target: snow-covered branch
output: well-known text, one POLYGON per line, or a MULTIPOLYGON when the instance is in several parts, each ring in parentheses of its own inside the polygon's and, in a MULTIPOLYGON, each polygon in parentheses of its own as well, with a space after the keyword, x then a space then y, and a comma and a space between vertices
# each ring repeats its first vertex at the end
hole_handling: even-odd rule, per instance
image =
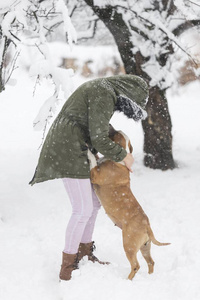
MULTIPOLYGON (((148 0, 140 1, 136 0, 124 1, 123 0, 109 1, 93 0, 95 1, 84 0, 92 9, 95 14, 105 21, 106 26, 110 29, 116 40, 123 35, 122 28, 126 33, 127 43, 132 44, 131 50, 133 55, 127 53, 132 59, 134 67, 132 69, 134 72, 139 70, 139 74, 148 80, 151 86, 157 85, 162 89, 166 89, 174 80, 170 69, 176 64, 174 59, 176 52, 182 53, 183 61, 188 58, 196 65, 196 58, 192 55, 191 51, 184 46, 178 37, 181 33, 194 26, 200 25, 200 7, 197 0, 164 0, 156 1, 148 0)), ((130 72, 129 64, 127 64, 127 72, 130 72)), ((128 59, 124 59, 125 66, 128 59)), ((122 57, 126 57, 124 52, 122 57)), ((119 51, 123 52, 123 48, 119 51)), ((120 49, 120 42, 118 46, 120 49)))

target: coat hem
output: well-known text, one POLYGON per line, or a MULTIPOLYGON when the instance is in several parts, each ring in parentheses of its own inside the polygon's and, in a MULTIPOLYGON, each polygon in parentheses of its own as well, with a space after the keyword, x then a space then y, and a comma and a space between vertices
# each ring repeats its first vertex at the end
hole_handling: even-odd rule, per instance
POLYGON ((38 178, 34 178, 28 183, 32 186, 37 183, 39 183, 51 180, 58 179, 67 178, 82 179, 90 179, 90 175, 73 175, 67 174, 66 176, 64 175, 56 176, 52 178, 48 178, 42 177, 38 178))

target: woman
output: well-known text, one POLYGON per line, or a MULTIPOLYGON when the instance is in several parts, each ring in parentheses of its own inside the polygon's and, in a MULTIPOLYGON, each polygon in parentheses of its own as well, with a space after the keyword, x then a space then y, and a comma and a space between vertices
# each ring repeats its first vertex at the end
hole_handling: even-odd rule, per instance
POLYGON ((132 118, 137 121, 146 117, 144 109, 148 95, 148 90, 147 85, 144 80, 139 77, 132 75, 120 75, 106 78, 102 78, 89 81, 83 84, 68 98, 61 111, 53 123, 45 140, 39 159, 35 174, 30 184, 33 184, 57 178, 62 178, 66 190, 69 196, 72 206, 72 215, 67 226, 65 240, 65 245, 60 275, 60 280, 70 280, 72 271, 78 268, 78 263, 83 256, 87 255, 90 261, 102 263, 93 254, 93 248, 92 235, 96 218, 100 205, 91 185, 90 178, 90 169, 87 154, 88 147, 94 155, 99 152, 107 158, 117 162, 123 161, 130 171, 133 163, 133 159, 132 154, 127 154, 126 150, 119 145, 110 140, 108 136, 110 119, 115 111, 122 111, 128 118, 132 118))

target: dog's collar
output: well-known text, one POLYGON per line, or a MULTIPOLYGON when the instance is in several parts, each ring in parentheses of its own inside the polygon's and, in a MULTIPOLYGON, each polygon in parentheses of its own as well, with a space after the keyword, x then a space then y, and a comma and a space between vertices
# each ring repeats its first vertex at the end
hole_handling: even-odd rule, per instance
MULTIPOLYGON (((110 160, 104 157, 102 157, 98 159, 97 164, 99 165, 104 162, 108 160, 110 160)), ((125 163, 122 161, 118 162, 115 162, 120 164, 124 166, 125 166, 125 163)))
POLYGON ((126 166, 124 162, 125 161, 122 161, 118 162, 118 163, 124 166, 126 166))

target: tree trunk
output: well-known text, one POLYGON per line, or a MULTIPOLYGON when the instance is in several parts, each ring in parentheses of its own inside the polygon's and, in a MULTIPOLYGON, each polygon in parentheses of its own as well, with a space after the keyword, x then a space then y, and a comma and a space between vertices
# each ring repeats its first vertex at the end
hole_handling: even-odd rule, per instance
POLYGON ((1 41, 2 43, 4 43, 2 54, 0 66, 0 94, 5 88, 5 82, 3 77, 4 73, 3 75, 4 67, 4 62, 7 50, 9 46, 10 42, 7 37, 1 37, 1 41), (4 41, 2 41, 3 40, 4 38, 4 41))
MULTIPOLYGON (((147 120, 143 121, 144 139, 144 149, 145 153, 144 162, 145 166, 156 169, 166 170, 169 169, 173 169, 175 166, 172 153, 172 147, 171 120, 168 109, 167 101, 165 95, 165 91, 160 90, 158 86, 150 88, 150 94, 147 106, 147 111, 149 115, 147 120)), ((118 13, 109 5, 104 8, 102 8, 93 5, 93 0, 84 0, 93 10, 96 15, 102 20, 113 36, 117 45, 127 74, 134 74, 143 77, 146 81, 150 80, 149 76, 142 70, 142 66, 147 59, 138 51, 137 53, 133 54, 132 50, 133 46, 131 39, 131 34, 124 20, 122 15, 118 13)))
POLYGON ((149 99, 146 108, 148 116, 142 123, 144 131, 144 153, 145 151, 144 162, 145 166, 155 169, 159 169, 164 170, 171 169, 175 168, 175 164, 173 159, 172 150, 172 137, 171 130, 172 128, 170 115, 168 109, 167 100, 165 96, 165 91, 161 90, 157 86, 150 88, 149 99))
POLYGON ((3 76, 3 61, 0 65, 0 93, 5 89, 4 85, 3 76))

